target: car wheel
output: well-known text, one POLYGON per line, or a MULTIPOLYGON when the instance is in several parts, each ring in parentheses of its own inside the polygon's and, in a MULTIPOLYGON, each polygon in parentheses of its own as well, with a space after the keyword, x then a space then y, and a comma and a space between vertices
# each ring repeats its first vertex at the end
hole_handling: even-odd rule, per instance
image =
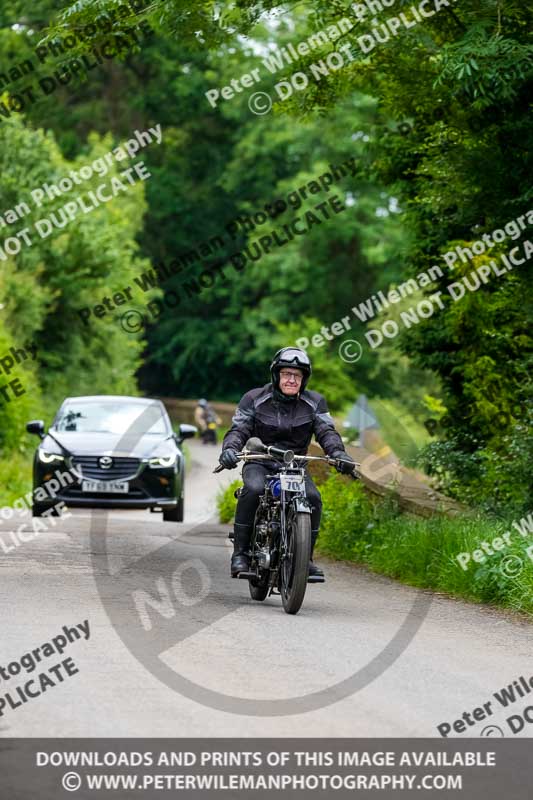
POLYGON ((62 515, 55 505, 51 507, 33 504, 32 509, 32 517, 42 517, 46 511, 47 513, 51 509, 49 516, 55 516, 59 517, 62 515))
POLYGON ((182 495, 179 500, 176 508, 167 510, 163 510, 163 520, 171 522, 182 522, 184 518, 184 499, 182 495))

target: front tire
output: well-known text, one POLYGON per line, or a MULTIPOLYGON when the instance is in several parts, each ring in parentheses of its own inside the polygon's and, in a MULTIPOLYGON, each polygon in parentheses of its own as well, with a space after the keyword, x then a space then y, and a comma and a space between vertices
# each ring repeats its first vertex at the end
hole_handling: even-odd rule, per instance
POLYGON ((280 569, 280 590, 284 611, 289 614, 296 614, 300 609, 306 592, 311 548, 311 521, 309 513, 296 512, 288 517, 288 545, 280 569))
POLYGON ((249 586, 250 594, 252 599, 258 601, 264 601, 267 596, 269 591, 268 578, 268 571, 259 579, 249 580, 249 586))
POLYGON ((171 509, 163 510, 163 521, 174 522, 183 522, 184 518, 184 499, 183 494, 179 500, 178 504, 175 508, 171 509))
POLYGON ((49 512, 51 509, 51 512, 48 516, 60 517, 61 515, 60 511, 58 510, 56 506, 44 506, 33 504, 32 507, 32 517, 40 517, 44 516, 45 512, 49 512))

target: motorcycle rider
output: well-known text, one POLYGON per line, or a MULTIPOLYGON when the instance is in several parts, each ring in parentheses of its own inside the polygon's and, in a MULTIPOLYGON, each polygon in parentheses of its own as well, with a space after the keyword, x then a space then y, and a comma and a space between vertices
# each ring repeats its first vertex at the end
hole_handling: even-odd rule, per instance
POLYGON ((217 415, 215 411, 205 398, 198 399, 194 415, 195 423, 199 429, 203 445, 209 443, 216 444, 217 440, 216 427, 222 423, 221 418, 217 415))
MULTIPOLYGON (((258 437, 264 444, 292 450, 299 455, 306 455, 313 433, 325 453, 331 457, 345 460, 336 467, 338 471, 347 474, 352 473, 354 462, 346 452, 341 437, 336 431, 324 397, 316 392, 306 389, 312 371, 310 359, 305 351, 294 347, 284 347, 276 353, 270 366, 271 383, 248 391, 241 399, 232 420, 232 426, 225 436, 219 461, 227 469, 235 468, 238 463, 237 455, 250 437, 258 437)), ((235 517, 234 534, 234 552, 231 559, 231 575, 236 578, 241 571, 248 571, 250 565, 249 550, 254 518, 260 495, 264 493, 265 476, 275 469, 275 462, 245 462, 242 473, 244 485, 239 495, 235 517)), ((313 561, 313 552, 318 534, 322 507, 319 491, 307 473, 306 480, 306 493, 312 508, 311 520, 312 544, 309 574, 323 576, 323 572, 313 561)))

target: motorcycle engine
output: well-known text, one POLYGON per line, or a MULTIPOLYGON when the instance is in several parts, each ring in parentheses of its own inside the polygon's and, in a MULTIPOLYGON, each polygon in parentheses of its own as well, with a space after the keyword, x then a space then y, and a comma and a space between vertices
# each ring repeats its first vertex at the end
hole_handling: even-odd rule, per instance
POLYGON ((270 551, 268 546, 267 546, 260 549, 257 554, 257 562, 260 567, 265 569, 269 569, 270 565, 270 551))

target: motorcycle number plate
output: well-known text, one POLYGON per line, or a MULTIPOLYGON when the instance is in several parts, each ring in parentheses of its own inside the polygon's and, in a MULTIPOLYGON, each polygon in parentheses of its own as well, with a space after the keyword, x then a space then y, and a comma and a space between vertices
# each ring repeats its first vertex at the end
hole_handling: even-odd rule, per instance
POLYGON ((297 476, 283 475, 283 473, 280 477, 282 490, 286 491, 295 492, 303 492, 305 484, 304 480, 301 476, 297 476))

